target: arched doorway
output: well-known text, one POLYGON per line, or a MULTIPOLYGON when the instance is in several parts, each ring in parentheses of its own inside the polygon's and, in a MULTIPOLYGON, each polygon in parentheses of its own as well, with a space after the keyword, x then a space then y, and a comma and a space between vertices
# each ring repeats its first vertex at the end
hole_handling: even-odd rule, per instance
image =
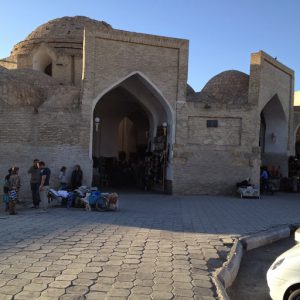
POLYGON ((95 100, 93 114, 94 125, 92 135, 92 155, 94 163, 94 184, 102 186, 112 186, 117 188, 136 187, 143 189, 170 192, 172 178, 171 149, 173 142, 173 114, 167 102, 149 81, 140 74, 135 73, 113 86, 95 100))
POLYGON ((271 99, 265 106, 262 110, 260 116, 260 135, 261 161, 262 165, 267 167, 272 174, 270 175, 281 174, 287 176, 288 170, 288 159, 287 155, 288 143, 288 124, 286 116, 279 98, 276 93, 271 99))
POLYGON ((43 72, 48 75, 51 76, 52 76, 53 71, 52 70, 52 59, 50 55, 49 56, 49 51, 46 46, 41 46, 33 56, 33 69, 36 70, 43 72))
POLYGON ((295 138, 295 156, 298 158, 296 159, 300 159, 300 127, 299 125, 296 131, 295 138))

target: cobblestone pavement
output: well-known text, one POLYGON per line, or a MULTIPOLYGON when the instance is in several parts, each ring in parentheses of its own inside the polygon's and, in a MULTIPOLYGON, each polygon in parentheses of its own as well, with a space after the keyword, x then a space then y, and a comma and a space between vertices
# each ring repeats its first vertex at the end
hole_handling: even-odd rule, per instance
POLYGON ((0 300, 13 299, 140 299, 216 299, 216 293, 210 277, 213 270, 223 264, 234 237, 263 230, 280 224, 299 223, 300 195, 294 194, 267 196, 261 199, 242 199, 230 197, 195 196, 184 197, 149 194, 120 194, 120 210, 116 212, 87 212, 80 209, 51 208, 48 213, 41 213, 31 209, 20 209, 18 215, 10 216, 1 211, 0 216, 0 300))

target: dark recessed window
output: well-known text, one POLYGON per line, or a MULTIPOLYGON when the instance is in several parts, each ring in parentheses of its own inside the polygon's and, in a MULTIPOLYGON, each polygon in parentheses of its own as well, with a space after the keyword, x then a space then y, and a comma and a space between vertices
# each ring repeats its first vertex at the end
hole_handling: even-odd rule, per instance
POLYGON ((52 76, 52 63, 50 64, 45 68, 44 73, 50 76, 52 76))
POLYGON ((216 127, 218 127, 218 120, 207 120, 207 128, 216 127))

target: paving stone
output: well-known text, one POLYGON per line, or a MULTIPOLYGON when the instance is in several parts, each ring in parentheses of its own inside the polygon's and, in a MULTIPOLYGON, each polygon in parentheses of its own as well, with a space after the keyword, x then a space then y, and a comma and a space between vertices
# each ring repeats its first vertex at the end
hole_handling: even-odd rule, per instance
POLYGON ((66 292, 69 294, 86 294, 89 290, 89 288, 85 286, 81 286, 83 285, 79 286, 73 286, 66 288, 66 292))
POLYGON ((85 267, 83 270, 83 272, 90 273, 97 273, 102 271, 102 267, 85 267))
POLYGON ((47 267, 51 265, 51 262, 43 261, 39 261, 37 262, 33 264, 32 263, 32 267, 47 267))
POLYGON ((210 296, 205 296, 195 295, 194 298, 196 300, 214 300, 217 298, 210 296))
MULTIPOLYGON (((18 300, 21 299, 19 300, 32 299, 37 299, 41 294, 40 292, 34 291, 23 291, 14 296, 14 299, 18 300)), ((0 296, 0 299, 2 300, 2 296, 0 296)))
POLYGON ((128 289, 117 289, 113 288, 108 292, 107 296, 110 297, 128 297, 130 294, 130 290, 128 289))
POLYGON ((141 294, 150 295, 152 292, 152 288, 150 287, 139 286, 135 286, 135 287, 131 289, 131 293, 134 294, 141 294))
POLYGON ((47 288, 47 285, 46 284, 32 283, 24 286, 24 290, 26 291, 41 292, 47 288))
POLYGON ((208 288, 212 288, 213 287, 212 283, 208 280, 193 280, 192 282, 193 286, 198 287, 208 288))
POLYGON ((154 275, 150 273, 151 274, 147 273, 137 273, 136 275, 136 279, 145 280, 153 280, 154 276, 154 275))
POLYGON ((213 292, 212 290, 208 288, 198 287, 194 287, 193 290, 194 294, 200 296, 213 296, 213 292))
POLYGON ((98 274, 96 273, 90 273, 82 272, 77 275, 78 279, 96 279, 98 278, 98 274))
POLYGON ((6 295, 2 294, 1 296, 0 294, 0 300, 13 300, 14 296, 10 295, 6 295))
POLYGON ((193 290, 189 289, 184 289, 174 288, 173 293, 176 296, 188 297, 193 298, 194 292, 193 294, 193 290))
POLYGON ((155 291, 159 291, 168 292, 172 292, 173 288, 173 286, 169 284, 155 284, 155 286, 154 284, 152 288, 154 292, 155 291))
POLYGON ((85 299, 88 300, 106 300, 106 297, 107 293, 105 292, 91 292, 85 296, 85 299))
POLYGON ((102 277, 107 277, 114 278, 118 276, 118 272, 102 271, 104 272, 99 273, 99 275, 97 276, 102 277))
POLYGON ((90 290, 92 291, 96 291, 107 292, 111 290, 112 289, 112 285, 103 283, 97 283, 95 284, 91 286, 90 285, 90 290))
POLYGON ((65 289, 51 288, 50 288, 46 289, 46 290, 42 292, 41 296, 49 297, 53 299, 57 298, 61 296, 65 293, 65 289))
POLYGON ((84 296, 80 294, 64 294, 66 295, 62 295, 59 299, 60 300, 84 300, 84 296))
POLYGON ((53 265, 49 265, 47 268, 47 271, 62 271, 66 269, 68 267, 64 265, 51 264, 53 265))
POLYGON ((66 270, 62 271, 62 275, 77 275, 82 272, 82 269, 77 269, 67 268, 66 270))
POLYGON ((14 295, 22 291, 23 287, 19 286, 7 285, 8 286, 4 286, 0 288, 0 295, 4 294, 5 295, 14 295))
POLYGON ((10 280, 5 283, 8 285, 22 286, 26 285, 30 283, 30 279, 19 278, 15 278, 15 279, 10 280))
POLYGON ((15 275, 23 273, 25 270, 26 269, 11 268, 7 268, 9 269, 4 269, 2 272, 2 274, 10 274, 15 275))
POLYGON ((122 288, 129 289, 133 287, 134 286, 133 282, 123 282, 117 281, 113 283, 113 287, 116 288, 122 288))
POLYGON ((62 265, 67 266, 72 263, 72 260, 65 260, 59 259, 61 260, 56 260, 55 263, 55 265, 62 265))
POLYGON ((18 273, 17 278, 29 279, 33 279, 39 276, 41 274, 37 273, 24 272, 19 274, 18 273))
POLYGON ((133 294, 129 296, 128 299, 129 300, 142 300, 140 299, 147 300, 151 300, 151 296, 149 295, 137 294, 133 294))
POLYGON ((178 274, 179 275, 175 275, 171 278, 174 280, 175 283, 175 281, 184 282, 190 283, 192 280, 190 276, 186 276, 178 274))
POLYGON ((80 285, 89 287, 90 286, 94 284, 94 281, 89 279, 86 279, 81 278, 77 279, 72 282, 74 286, 75 285, 80 285))
POLYGON ((77 279, 77 275, 71 274, 73 275, 60 275, 56 277, 56 280, 67 281, 71 281, 77 279))
MULTIPOLYGON (((61 271, 43 271, 45 272, 42 272, 41 271, 40 276, 45 277, 52 277, 54 278, 61 275, 61 271)), ((30 274, 38 274, 36 273, 27 273, 30 274)))
POLYGON ((169 292, 158 291, 154 291, 151 295, 151 298, 154 300, 168 300, 173 298, 173 294, 169 292))
POLYGON ((56 280, 52 282, 49 285, 49 287, 54 288, 65 289, 70 286, 71 286, 72 282, 69 280, 56 280))
POLYGON ((170 278, 172 277, 172 273, 170 272, 155 272, 154 275, 155 278, 170 278))

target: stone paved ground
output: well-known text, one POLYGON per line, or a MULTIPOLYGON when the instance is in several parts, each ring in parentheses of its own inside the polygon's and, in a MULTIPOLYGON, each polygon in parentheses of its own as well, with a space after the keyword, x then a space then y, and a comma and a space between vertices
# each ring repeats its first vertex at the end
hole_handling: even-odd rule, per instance
POLYGON ((300 199, 299 194, 285 194, 265 197, 261 199, 242 199, 230 197, 195 196, 184 197, 149 194, 121 194, 120 212, 86 212, 80 209, 51 208, 48 213, 39 213, 35 210, 20 209, 17 216, 8 216, 2 211, 0 215, 0 300, 13 299, 134 299, 213 299, 217 297, 210 277, 213 270, 221 265, 230 249, 234 237, 263 230, 280 224, 299 223, 300 199))

